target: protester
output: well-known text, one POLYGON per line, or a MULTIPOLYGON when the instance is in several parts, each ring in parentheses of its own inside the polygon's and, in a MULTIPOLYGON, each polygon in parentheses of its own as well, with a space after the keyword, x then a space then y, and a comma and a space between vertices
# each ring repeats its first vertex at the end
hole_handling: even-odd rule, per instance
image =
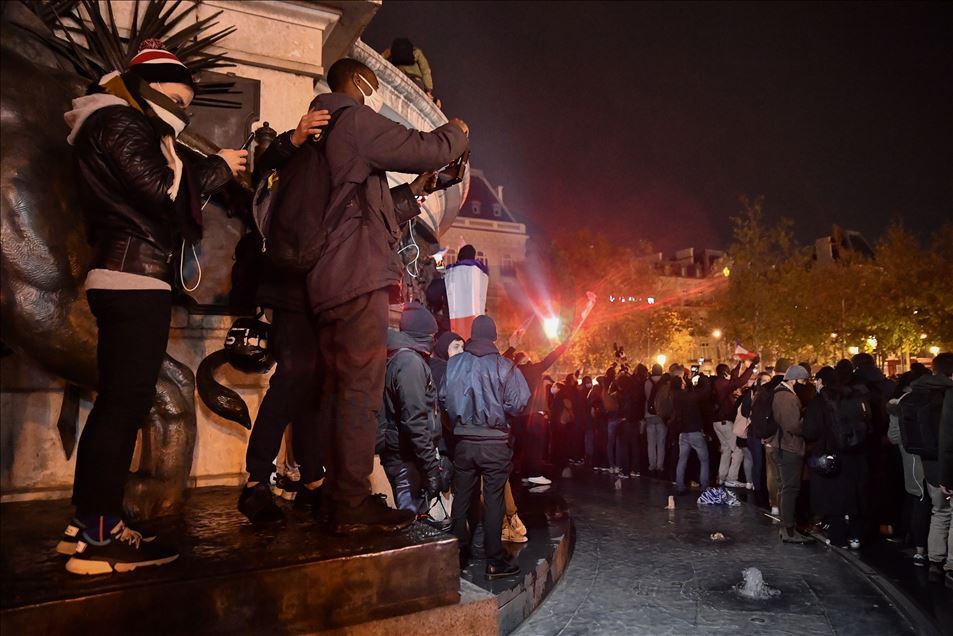
POLYGON ((85 281, 86 296, 98 326, 97 349, 98 393, 79 440, 73 494, 76 514, 56 550, 72 555, 65 568, 74 574, 99 574, 169 563, 179 556, 174 548, 125 524, 123 520, 123 495, 138 432, 152 407, 168 341, 177 253, 200 237, 201 199, 245 169, 247 151, 224 150, 196 164, 177 154, 175 139, 188 124, 187 109, 196 93, 191 71, 157 40, 147 40, 123 73, 109 73, 83 97, 75 99, 65 119, 71 130, 67 139, 74 149, 76 176, 84 195, 84 210, 94 248, 92 262, 85 281))
POLYGON ((638 363, 634 375, 626 374, 623 385, 624 403, 623 409, 625 418, 623 428, 623 438, 622 447, 624 459, 622 466, 622 474, 633 478, 641 476, 642 468, 642 450, 646 424, 644 418, 646 403, 645 384, 648 380, 648 371, 644 364, 638 363))
POLYGON ((420 49, 414 46, 408 38, 395 38, 390 47, 383 52, 383 58, 389 61, 412 80, 432 98, 434 86, 429 62, 420 49))
POLYGON ((871 488, 881 495, 873 499, 871 533, 874 534, 878 525, 882 536, 892 537, 899 516, 902 499, 902 481, 899 475, 901 461, 897 449, 887 442, 887 430, 889 425, 888 402, 894 395, 896 388, 893 382, 887 379, 870 354, 866 353, 858 353, 850 358, 855 370, 852 384, 865 387, 869 394, 870 416, 870 433, 866 443, 871 483, 871 488))
POLYGON ((457 334, 451 331, 446 331, 437 338, 433 354, 429 360, 434 386, 439 388, 442 384, 445 376, 447 363, 450 357, 462 352, 464 347, 464 339, 457 334))
POLYGON ((776 466, 780 481, 780 507, 781 521, 780 538, 787 543, 808 543, 810 538, 800 533, 796 527, 795 506, 801 486, 801 478, 804 465, 805 441, 802 435, 803 431, 802 408, 795 391, 795 385, 805 383, 809 377, 808 372, 798 364, 788 368, 784 375, 783 380, 774 390, 772 408, 773 417, 778 429, 776 436, 771 439, 771 457, 776 466))
POLYGON ((419 515, 428 513, 430 501, 449 488, 449 464, 443 465, 446 450, 442 442, 442 428, 438 413, 436 392, 429 364, 434 345, 433 337, 437 330, 436 321, 427 309, 418 303, 413 302, 404 306, 400 321, 400 331, 388 331, 386 372, 383 405, 379 415, 377 448, 383 468, 391 484, 397 508, 419 515))
POLYGON ((509 417, 520 414, 530 399, 529 387, 512 362, 502 357, 496 347, 497 332, 495 322, 487 315, 476 317, 472 326, 472 336, 463 353, 448 360, 446 381, 440 392, 440 401, 448 412, 457 440, 454 456, 452 531, 458 538, 461 548, 461 564, 469 559, 470 534, 467 523, 471 501, 482 477, 484 500, 484 544, 487 558, 486 577, 492 579, 519 574, 519 566, 505 562, 501 541, 502 527, 505 510, 504 489, 510 473, 512 452, 509 443, 509 417))
POLYGON ((829 541, 837 547, 859 549, 864 531, 864 518, 867 513, 868 487, 868 470, 865 446, 870 414, 867 389, 851 384, 853 369, 849 361, 841 360, 835 368, 825 367, 817 372, 817 393, 808 405, 805 413, 803 430, 805 439, 813 441, 810 465, 814 465, 811 476, 811 508, 814 513, 824 518, 829 541), (816 458, 824 458, 820 463, 816 458))
POLYGON ((661 365, 654 363, 650 375, 644 384, 644 393, 646 397, 644 418, 646 425, 646 434, 649 472, 655 476, 661 476, 665 463, 665 448, 667 432, 666 423, 658 411, 658 398, 661 392, 663 384, 668 384, 670 377, 664 374, 661 365))
POLYGON ((905 492, 903 521, 907 536, 915 551, 913 557, 914 565, 923 567, 929 564, 927 545, 932 507, 932 501, 929 495, 925 479, 922 460, 919 455, 908 451, 903 444, 900 421, 900 402, 911 393, 910 384, 920 377, 931 373, 923 364, 914 364, 909 371, 903 374, 898 385, 897 396, 888 402, 888 410, 890 417, 888 436, 890 442, 898 447, 901 453, 904 477, 905 492))
POLYGON ((685 475, 690 452, 694 451, 698 458, 701 467, 699 481, 702 491, 709 487, 710 480, 709 453, 704 431, 702 403, 710 397, 710 384, 707 376, 699 375, 695 387, 683 377, 683 370, 679 365, 673 372, 672 399, 674 404, 676 426, 678 433, 679 452, 676 473, 676 494, 682 495, 687 491, 685 475))
POLYGON ((931 580, 939 581, 945 577, 952 578, 953 564, 953 511, 948 493, 951 489, 943 480, 949 478, 949 442, 950 428, 953 424, 953 353, 941 353, 933 359, 933 374, 920 377, 910 384, 911 392, 900 402, 901 428, 907 421, 910 425, 927 424, 939 434, 939 438, 918 438, 924 443, 920 449, 927 490, 933 505, 928 538, 928 554, 931 580), (921 422, 919 412, 922 408, 929 422, 921 422), (941 464, 946 473, 941 473, 941 464))
POLYGON ((332 93, 319 95, 311 104, 311 110, 328 110, 337 119, 325 142, 333 192, 328 209, 335 210, 347 202, 340 225, 329 229, 329 244, 307 276, 307 289, 311 310, 316 314, 324 376, 321 413, 323 433, 327 438, 326 464, 332 509, 331 531, 341 534, 399 530, 413 522, 413 513, 390 509, 378 498, 371 495, 369 477, 372 471, 377 412, 381 404, 386 361, 386 335, 390 291, 401 281, 401 270, 395 250, 404 216, 399 216, 387 182, 387 172, 422 173, 437 170, 461 156, 468 146, 468 126, 456 118, 431 132, 412 131, 376 113, 382 104, 377 77, 369 68, 353 59, 344 58, 331 65, 327 78, 332 93))
POLYGON ((742 449, 743 457, 743 464, 746 480, 745 487, 754 492, 754 499, 757 504, 764 491, 764 448, 762 441, 749 435, 752 405, 757 391, 771 380, 771 373, 761 373, 756 380, 749 380, 749 385, 744 390, 737 400, 737 408, 733 432, 736 438, 736 444, 742 449))
POLYGON ((620 444, 622 420, 621 390, 616 378, 616 371, 614 367, 610 367, 605 374, 606 383, 602 393, 601 401, 607 425, 607 439, 606 452, 609 464, 609 472, 617 476, 621 470, 621 452, 620 444))
MULTIPOLYGON (((778 472, 778 465, 773 459, 770 440, 763 440, 766 474, 766 483, 768 494, 768 499, 772 514, 776 516, 780 515, 780 478, 778 472)), ((772 379, 762 387, 764 391, 773 393, 783 380, 785 374, 791 365, 790 359, 778 358, 774 366, 772 379)))
POLYGON ((727 364, 719 364, 716 368, 716 377, 712 384, 715 395, 715 408, 713 428, 720 445, 720 461, 716 483, 734 487, 742 486, 738 482, 738 474, 741 467, 743 455, 742 449, 737 445, 734 430, 735 409, 733 393, 745 386, 752 375, 760 359, 754 358, 743 373, 739 373, 743 362, 739 361, 730 371, 727 364))

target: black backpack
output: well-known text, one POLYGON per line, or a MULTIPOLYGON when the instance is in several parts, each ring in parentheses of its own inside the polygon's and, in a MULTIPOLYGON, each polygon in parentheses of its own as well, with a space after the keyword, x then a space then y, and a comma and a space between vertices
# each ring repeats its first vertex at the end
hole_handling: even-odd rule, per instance
POLYGON ((656 397, 659 388, 662 383, 662 377, 657 381, 648 378, 652 385, 650 393, 647 397, 647 411, 649 414, 658 415, 656 404, 656 397))
POLYGON ((899 421, 902 445, 907 452, 919 456, 924 459, 937 459, 939 448, 939 434, 941 414, 946 388, 931 389, 916 387, 913 390, 901 397, 898 403, 900 417, 899 421))
POLYGON ((778 431, 778 425, 773 416, 773 403, 776 386, 766 385, 757 391, 752 404, 749 429, 749 436, 758 439, 765 439, 773 437, 778 431))
POLYGON ((862 446, 866 440, 870 422, 870 409, 866 401, 861 395, 844 395, 832 405, 832 422, 831 427, 834 438, 835 447, 840 450, 849 450, 862 446))
MULTIPOLYGON (((328 210, 332 194, 330 167, 326 155, 326 142, 335 124, 347 108, 342 108, 335 112, 318 140, 309 140, 290 157, 284 165, 263 175, 254 194, 252 212, 261 242, 261 251, 267 261, 279 271, 304 274, 312 269, 325 249, 328 235, 339 222, 351 197, 343 196, 335 210, 328 210)), ((364 194, 358 186, 358 195, 364 194)))

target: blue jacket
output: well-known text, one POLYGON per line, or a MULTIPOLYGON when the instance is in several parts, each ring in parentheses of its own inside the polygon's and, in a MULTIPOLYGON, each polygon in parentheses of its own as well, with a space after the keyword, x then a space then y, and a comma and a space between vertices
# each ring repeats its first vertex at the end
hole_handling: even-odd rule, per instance
POLYGON ((511 361, 501 356, 493 343, 487 340, 473 339, 467 343, 464 352, 453 357, 448 361, 445 379, 440 391, 440 402, 448 413, 455 436, 461 438, 496 439, 507 440, 509 436, 508 417, 520 415, 530 399, 530 391, 523 376, 511 361))

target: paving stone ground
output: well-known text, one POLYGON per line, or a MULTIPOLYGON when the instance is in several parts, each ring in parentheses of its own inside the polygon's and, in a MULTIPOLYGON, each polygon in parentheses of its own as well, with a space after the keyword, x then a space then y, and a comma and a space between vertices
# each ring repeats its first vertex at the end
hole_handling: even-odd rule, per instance
POLYGON ((786 545, 780 543, 775 522, 751 505, 732 508, 698 506, 694 497, 678 498, 676 511, 664 510, 671 484, 641 478, 624 481, 622 491, 614 490, 609 476, 588 475, 556 484, 572 511, 577 537, 573 558, 562 580, 532 616, 514 633, 520 636, 590 634, 790 634, 799 636, 838 634, 885 635, 917 633, 913 626, 863 575, 822 544, 786 545), (766 583, 782 591, 777 598, 761 601, 744 599, 732 588, 742 580, 742 570, 751 566, 761 569, 766 583), (728 539, 717 543, 709 535, 721 531, 728 539))

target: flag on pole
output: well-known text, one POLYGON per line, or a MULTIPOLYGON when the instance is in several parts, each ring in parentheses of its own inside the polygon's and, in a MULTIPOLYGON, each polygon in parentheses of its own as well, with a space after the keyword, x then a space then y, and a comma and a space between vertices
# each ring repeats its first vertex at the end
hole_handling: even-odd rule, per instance
POLYGON ((485 314, 488 284, 488 276, 479 266, 459 264, 448 269, 444 275, 447 292, 448 306, 452 331, 466 339, 470 338, 472 323, 476 316, 485 314))
POLYGON ((737 339, 735 342, 735 348, 734 357, 743 360, 750 360, 758 356, 756 353, 752 353, 747 350, 741 346, 739 341, 737 339))

